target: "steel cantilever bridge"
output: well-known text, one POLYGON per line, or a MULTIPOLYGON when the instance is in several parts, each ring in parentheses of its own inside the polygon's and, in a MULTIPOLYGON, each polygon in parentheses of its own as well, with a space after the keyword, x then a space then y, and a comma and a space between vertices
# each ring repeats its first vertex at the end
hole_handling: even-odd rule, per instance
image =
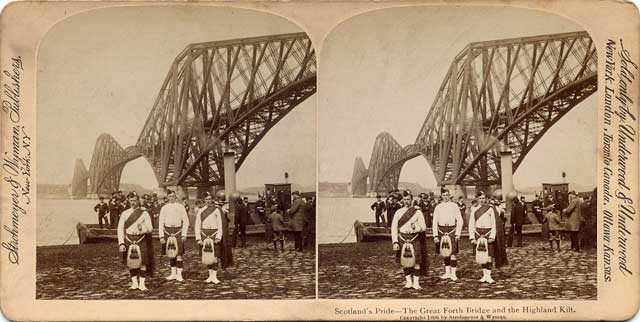
POLYGON ((102 134, 97 139, 89 169, 77 164, 71 191, 83 191, 77 186, 88 185, 88 193, 110 193, 118 189, 123 168, 130 161, 143 157, 149 162, 160 186, 207 187, 224 184, 223 152, 234 151, 236 170, 240 167, 249 154, 270 129, 298 105, 316 92, 316 60, 311 41, 305 33, 288 34, 190 44, 175 58, 163 83, 150 113, 135 145, 123 149, 109 134, 102 134))
POLYGON ((500 151, 507 148, 512 151, 514 172, 527 154, 549 128, 586 98, 597 90, 597 62, 596 51, 592 40, 586 32, 573 32, 529 37, 470 43, 454 58, 445 76, 414 143, 403 147, 389 133, 383 132, 377 135, 367 170, 361 157, 356 158, 351 185, 353 194, 388 191, 397 187, 402 166, 406 161, 422 155, 430 166, 439 185, 483 186, 501 183, 500 151))

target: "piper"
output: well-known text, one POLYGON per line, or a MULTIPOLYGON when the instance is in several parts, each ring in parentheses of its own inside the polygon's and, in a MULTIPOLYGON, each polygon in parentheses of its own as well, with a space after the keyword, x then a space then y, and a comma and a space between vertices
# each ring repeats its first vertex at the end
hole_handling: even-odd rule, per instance
POLYGON ((441 197, 443 201, 436 206, 434 210, 433 217, 432 232, 436 251, 443 258, 445 269, 445 273, 439 277, 442 279, 449 279, 453 281, 458 281, 456 273, 457 267, 457 260, 456 256, 459 251, 458 244, 462 230, 463 224, 463 219, 460 210, 459 205, 450 200, 450 191, 444 187, 441 191, 441 197))
POLYGON ((420 247, 420 243, 416 241, 420 234, 426 230, 426 225, 424 220, 424 216, 419 208, 412 206, 413 197, 409 192, 405 191, 402 199, 403 207, 399 209, 394 216, 391 225, 391 231, 393 246, 393 250, 396 251, 396 257, 400 262, 402 266, 406 281, 404 288, 413 288, 417 290, 421 289, 418 273, 419 274, 421 258, 427 256, 425 247, 420 247))
POLYGON ((127 195, 128 200, 131 207, 122 213, 118 222, 117 230, 119 249, 122 255, 122 259, 129 269, 132 283, 129 289, 138 289, 143 291, 147 290, 145 283, 145 278, 152 272, 153 266, 153 249, 151 233, 153 229, 150 215, 144 210, 140 208, 139 198, 134 190, 127 195))
POLYGON ((208 191, 204 197, 205 206, 198 211, 195 221, 195 238, 199 247, 203 265, 207 266, 209 275, 205 282, 217 284, 221 282, 217 277, 217 269, 222 253, 222 248, 221 243, 223 234, 222 227, 222 222, 223 210, 219 206, 215 205, 213 196, 208 191))
POLYGON ((469 237, 471 242, 474 247, 474 254, 476 257, 476 262, 482 266, 483 276, 479 281, 482 282, 492 283, 496 282, 491 277, 492 258, 494 255, 494 242, 496 235, 496 219, 498 212, 495 207, 487 203, 486 195, 481 191, 476 195, 480 205, 474 209, 471 214, 469 220, 469 237))
POLYGON ((189 222, 186 210, 183 204, 177 202, 177 197, 174 191, 170 190, 166 193, 170 202, 162 207, 159 217, 159 235, 162 255, 166 255, 170 260, 171 274, 165 279, 170 280, 183 281, 182 273, 183 265, 184 243, 186 239, 189 222))

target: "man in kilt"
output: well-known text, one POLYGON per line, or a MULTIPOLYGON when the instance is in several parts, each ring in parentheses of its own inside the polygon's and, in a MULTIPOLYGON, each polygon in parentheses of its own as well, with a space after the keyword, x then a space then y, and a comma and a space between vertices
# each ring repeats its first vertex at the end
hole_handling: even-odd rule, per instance
POLYGON ((186 239, 189 221, 185 207, 182 203, 177 202, 177 197, 174 191, 168 189, 167 196, 170 202, 162 207, 159 217, 159 235, 161 246, 161 254, 169 257, 171 273, 166 279, 169 280, 183 281, 182 273, 183 265, 184 243, 186 239), (177 248, 177 253, 175 257, 169 255, 174 255, 167 251, 167 246, 169 246, 177 248), (170 238, 174 236, 176 244, 171 246, 167 244, 170 238))
POLYGON ((205 206, 199 209, 195 221, 195 238, 199 247, 201 257, 202 254, 203 241, 209 238, 214 242, 213 246, 214 254, 217 259, 215 263, 202 263, 208 266, 207 267, 209 275, 205 282, 217 284, 221 282, 217 279, 217 272, 218 264, 222 255, 222 238, 223 234, 222 227, 222 216, 224 215, 223 210, 219 206, 215 205, 213 196, 207 192, 204 197, 205 206))
POLYGON ((478 281, 483 282, 492 283, 496 282, 491 278, 492 259, 494 256, 494 243, 496 236, 496 219, 499 215, 498 212, 494 206, 487 202, 486 195, 480 191, 477 195, 479 206, 474 209, 469 218, 469 237, 471 242, 474 247, 474 256, 476 252, 475 244, 477 244, 477 240, 482 237, 486 238, 488 242, 488 252, 489 258, 487 263, 482 264, 482 269, 483 273, 482 278, 478 281))
POLYGON ((459 205, 451 201, 450 191, 444 188, 441 191, 441 197, 443 201, 434 208, 432 230, 436 253, 441 253, 441 242, 443 237, 448 236, 451 242, 448 246, 452 247, 451 248, 450 256, 443 256, 445 270, 444 274, 439 277, 442 279, 449 279, 453 281, 458 281, 456 273, 457 267, 457 260, 456 256, 459 251, 458 243, 460 238, 464 221, 460 212, 459 205))
POLYGON ((412 207, 413 196, 409 192, 404 191, 402 201, 403 207, 397 210, 393 218, 391 225, 391 231, 393 246, 393 250, 396 251, 396 259, 403 265, 403 271, 406 281, 404 288, 413 288, 417 290, 421 289, 419 282, 419 278, 420 264, 423 258, 427 258, 426 247, 421 247, 418 238, 426 229, 425 219, 419 207, 412 207), (414 250, 412 254, 410 247, 414 250), (404 244, 409 244, 406 248, 404 244))
POLYGON ((145 283, 145 278, 151 274, 153 269, 153 262, 152 225, 151 218, 148 212, 140 208, 140 204, 138 196, 135 192, 130 192, 127 197, 131 207, 123 212, 120 217, 117 227, 117 232, 119 247, 123 262, 128 266, 132 282, 130 289, 138 289, 143 291, 147 290, 145 283))

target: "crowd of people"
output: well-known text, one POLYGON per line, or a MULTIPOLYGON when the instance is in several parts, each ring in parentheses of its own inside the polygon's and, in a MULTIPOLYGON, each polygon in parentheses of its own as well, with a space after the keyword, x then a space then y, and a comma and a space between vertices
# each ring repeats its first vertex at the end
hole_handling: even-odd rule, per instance
MULTIPOLYGON (((179 201, 175 192, 168 189, 165 197, 155 194, 145 194, 141 197, 135 192, 131 192, 126 195, 121 191, 114 192, 108 203, 101 197, 94 210, 98 215, 100 228, 112 228, 117 230, 119 249, 123 262, 128 268, 131 278, 130 289, 147 290, 145 281, 153 272, 155 259, 153 244, 153 230, 157 228, 160 245, 161 256, 166 257, 170 268, 170 273, 166 280, 184 281, 182 274, 186 239, 190 224, 189 214, 190 208, 186 197, 179 201)), ((224 191, 219 191, 215 196, 207 192, 201 199, 197 200, 193 211, 195 215, 194 234, 202 264, 207 268, 209 274, 206 283, 220 284, 217 271, 233 265, 232 248, 238 246, 247 247, 246 229, 252 222, 248 198, 244 197, 236 198, 234 206, 234 216, 229 216, 229 206, 225 201, 224 191)), ((297 191, 291 195, 293 200, 290 208, 286 209, 276 200, 271 200, 270 214, 266 214, 266 201, 261 195, 255 203, 255 213, 259 221, 265 224, 268 232, 274 232, 267 238, 272 239, 274 250, 277 251, 277 244, 284 251, 285 234, 290 233, 293 237, 295 251, 301 252, 310 246, 315 246, 315 198, 305 198, 297 191)))
MULTIPOLYGON (((408 189, 402 192, 395 190, 391 191, 384 202, 379 194, 371 207, 376 219, 376 225, 390 227, 393 249, 396 253, 396 259, 401 264, 405 278, 404 288, 420 289, 419 276, 427 275, 427 227, 431 229, 435 252, 443 259, 443 273, 439 278, 458 281, 456 273, 459 250, 459 242, 463 227, 467 227, 476 262, 480 265, 482 272, 479 282, 494 283, 491 273, 493 267, 500 267, 508 264, 506 247, 523 247, 522 228, 527 221, 527 207, 524 196, 513 196, 510 212, 510 216, 505 216, 506 205, 502 200, 493 198, 479 191, 468 209, 462 196, 455 203, 448 189, 442 188, 439 196, 429 193, 421 193, 416 199, 408 189)), ((552 198, 543 202, 542 197, 537 197, 531 204, 532 213, 542 224, 543 229, 542 238, 548 241, 552 252, 554 244, 559 251, 561 232, 566 232, 570 235, 572 251, 580 252, 580 245, 585 243, 588 229, 584 226, 585 220, 595 227, 590 218, 595 216, 595 202, 589 202, 586 206, 574 190, 568 193, 568 204, 564 208, 552 198), (594 214, 590 216, 584 216, 585 209, 594 214)), ((590 200, 595 200, 595 192, 590 200)))

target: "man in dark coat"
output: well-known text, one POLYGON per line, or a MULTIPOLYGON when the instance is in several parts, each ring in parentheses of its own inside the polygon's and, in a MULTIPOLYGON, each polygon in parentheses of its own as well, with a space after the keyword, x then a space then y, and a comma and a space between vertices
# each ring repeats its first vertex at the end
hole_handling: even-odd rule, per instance
POLYGON ((107 217, 107 213, 109 213, 109 208, 108 204, 104 202, 104 197, 99 197, 99 203, 94 206, 94 212, 98 212, 98 219, 100 228, 103 228, 103 222, 104 220, 104 225, 108 228, 110 227, 109 222, 107 217))
POLYGON ((520 200, 514 198, 512 211, 510 223, 511 225, 509 234, 508 245, 510 248, 513 244, 514 235, 515 233, 517 239, 516 243, 516 247, 522 247, 522 227, 524 223, 524 219, 526 214, 526 208, 524 202, 524 197, 520 197, 520 200))
POLYGON ((290 228, 294 235, 295 246, 295 250, 301 252, 303 251, 302 244, 302 233, 304 222, 304 214, 306 206, 304 200, 300 197, 300 193, 296 191, 292 193, 293 201, 290 208, 287 211, 287 213, 291 219, 290 228))
POLYGON ((241 248, 245 247, 246 243, 246 226, 249 220, 248 205, 245 205, 242 198, 238 198, 236 202, 235 215, 235 228, 233 240, 233 247, 236 247, 237 241, 237 236, 240 235, 241 243, 241 248))
POLYGON ((535 216, 540 223, 542 223, 544 219, 543 208, 543 204, 540 196, 536 194, 536 198, 532 203, 532 209, 535 216))
POLYGON ((571 235, 571 249, 576 252, 580 250, 580 248, 578 236, 580 229, 582 218, 582 201, 574 190, 569 193, 569 205, 563 211, 562 209, 562 213, 567 219, 567 230, 569 230, 571 235))
POLYGON ((381 221, 384 226, 386 226, 386 222, 384 216, 384 212, 386 208, 385 202, 382 201, 380 195, 375 196, 377 199, 370 207, 375 213, 376 226, 380 228, 380 223, 381 221))
POLYGON ((121 205, 120 201, 118 199, 116 194, 114 193, 108 204, 109 208, 110 219, 109 217, 110 226, 112 229, 116 229, 118 224, 120 215, 123 210, 124 210, 121 205))
POLYGON ((387 224, 389 228, 390 226, 393 221, 394 215, 397 210, 401 208, 402 208, 402 206, 399 202, 394 193, 391 193, 389 197, 387 197, 385 206, 387 214, 387 224))
POLYGON ((234 265, 232 249, 232 243, 230 239, 229 228, 229 211, 222 208, 225 203, 225 198, 226 198, 224 189, 219 191, 215 193, 216 201, 217 206, 223 209, 223 214, 221 219, 222 223, 222 238, 221 261, 220 265, 223 270, 234 265))

